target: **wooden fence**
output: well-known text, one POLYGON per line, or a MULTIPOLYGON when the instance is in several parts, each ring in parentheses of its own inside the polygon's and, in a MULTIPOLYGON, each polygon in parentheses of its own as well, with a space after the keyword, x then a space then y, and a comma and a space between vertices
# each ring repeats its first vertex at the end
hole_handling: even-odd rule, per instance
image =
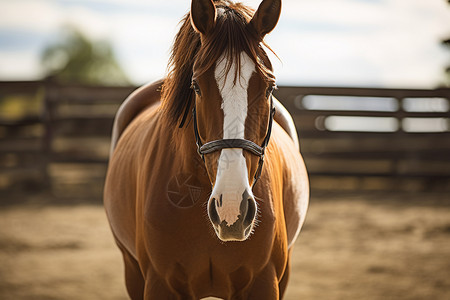
POLYGON ((7 196, 15 192, 36 192, 49 191, 58 197, 100 197, 102 190, 108 156, 110 136, 114 115, 121 103, 136 87, 105 87, 70 85, 60 85, 50 82, 0 82, 0 169, 0 190, 7 196), (10 116, 9 111, 17 101, 21 104, 19 115, 10 116), (27 108, 28 102, 32 107, 32 111, 27 108))
POLYGON ((410 191, 431 190, 448 190, 450 181, 450 89, 445 88, 432 90, 352 88, 302 87, 281 87, 276 94, 293 116, 301 141, 302 152, 312 178, 311 183, 313 188, 349 190, 359 189, 378 190, 406 190, 410 191), (313 180, 319 177, 323 180, 313 180))
MULTIPOLYGON (((422 90, 308 87, 280 87, 276 94, 293 116, 300 136, 302 150, 311 178, 312 189, 345 190, 449 190, 450 176, 450 136, 449 89, 422 90)), ((0 82, 0 192, 6 197, 15 192, 37 192, 48 191, 59 197, 101 197, 108 156, 110 133, 114 115, 120 104, 135 87, 105 87, 62 85, 44 81, 30 82, 0 82)))

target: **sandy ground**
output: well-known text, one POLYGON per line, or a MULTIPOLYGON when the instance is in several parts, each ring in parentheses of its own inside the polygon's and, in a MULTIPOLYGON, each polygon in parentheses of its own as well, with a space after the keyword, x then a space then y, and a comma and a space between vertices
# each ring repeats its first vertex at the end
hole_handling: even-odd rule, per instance
MULTIPOLYGON (((292 263, 292 274, 286 299, 450 299, 450 196, 433 194, 413 195, 388 195, 384 194, 337 196, 331 195, 313 196, 306 224, 295 246, 292 263)), ((0 299, 6 300, 13 299, 127 299, 123 279, 123 270, 121 257, 112 239, 103 209, 100 205, 81 204, 64 206, 36 204, 27 205, 0 207, 0 299)))

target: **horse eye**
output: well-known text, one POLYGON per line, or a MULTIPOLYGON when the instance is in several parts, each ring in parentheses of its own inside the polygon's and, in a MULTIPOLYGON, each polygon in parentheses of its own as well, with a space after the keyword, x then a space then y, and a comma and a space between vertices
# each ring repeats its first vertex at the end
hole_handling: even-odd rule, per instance
POLYGON ((192 91, 193 89, 195 93, 200 96, 201 94, 199 86, 197 82, 196 81, 192 81, 191 87, 192 91))

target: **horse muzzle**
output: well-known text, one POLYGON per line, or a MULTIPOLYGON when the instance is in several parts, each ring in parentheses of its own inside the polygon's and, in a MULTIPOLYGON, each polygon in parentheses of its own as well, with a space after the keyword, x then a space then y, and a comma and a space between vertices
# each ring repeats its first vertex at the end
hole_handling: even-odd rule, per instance
POLYGON ((252 195, 251 195, 246 191, 239 197, 234 193, 222 194, 217 197, 212 196, 208 203, 208 215, 215 231, 219 239, 223 241, 245 241, 252 233, 256 217, 257 209, 257 204, 252 195))

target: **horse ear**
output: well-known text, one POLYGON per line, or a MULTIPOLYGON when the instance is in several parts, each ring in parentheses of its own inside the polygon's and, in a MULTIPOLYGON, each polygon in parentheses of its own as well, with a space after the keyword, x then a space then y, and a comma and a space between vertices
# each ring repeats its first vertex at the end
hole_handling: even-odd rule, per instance
POLYGON ((275 27, 279 19, 281 12, 281 0, 263 0, 259 6, 250 23, 254 28, 261 38, 262 38, 267 34, 271 32, 275 27))
POLYGON ((210 0, 192 0, 191 7, 191 22, 195 30, 205 35, 214 27, 216 18, 216 9, 214 3, 210 0))

